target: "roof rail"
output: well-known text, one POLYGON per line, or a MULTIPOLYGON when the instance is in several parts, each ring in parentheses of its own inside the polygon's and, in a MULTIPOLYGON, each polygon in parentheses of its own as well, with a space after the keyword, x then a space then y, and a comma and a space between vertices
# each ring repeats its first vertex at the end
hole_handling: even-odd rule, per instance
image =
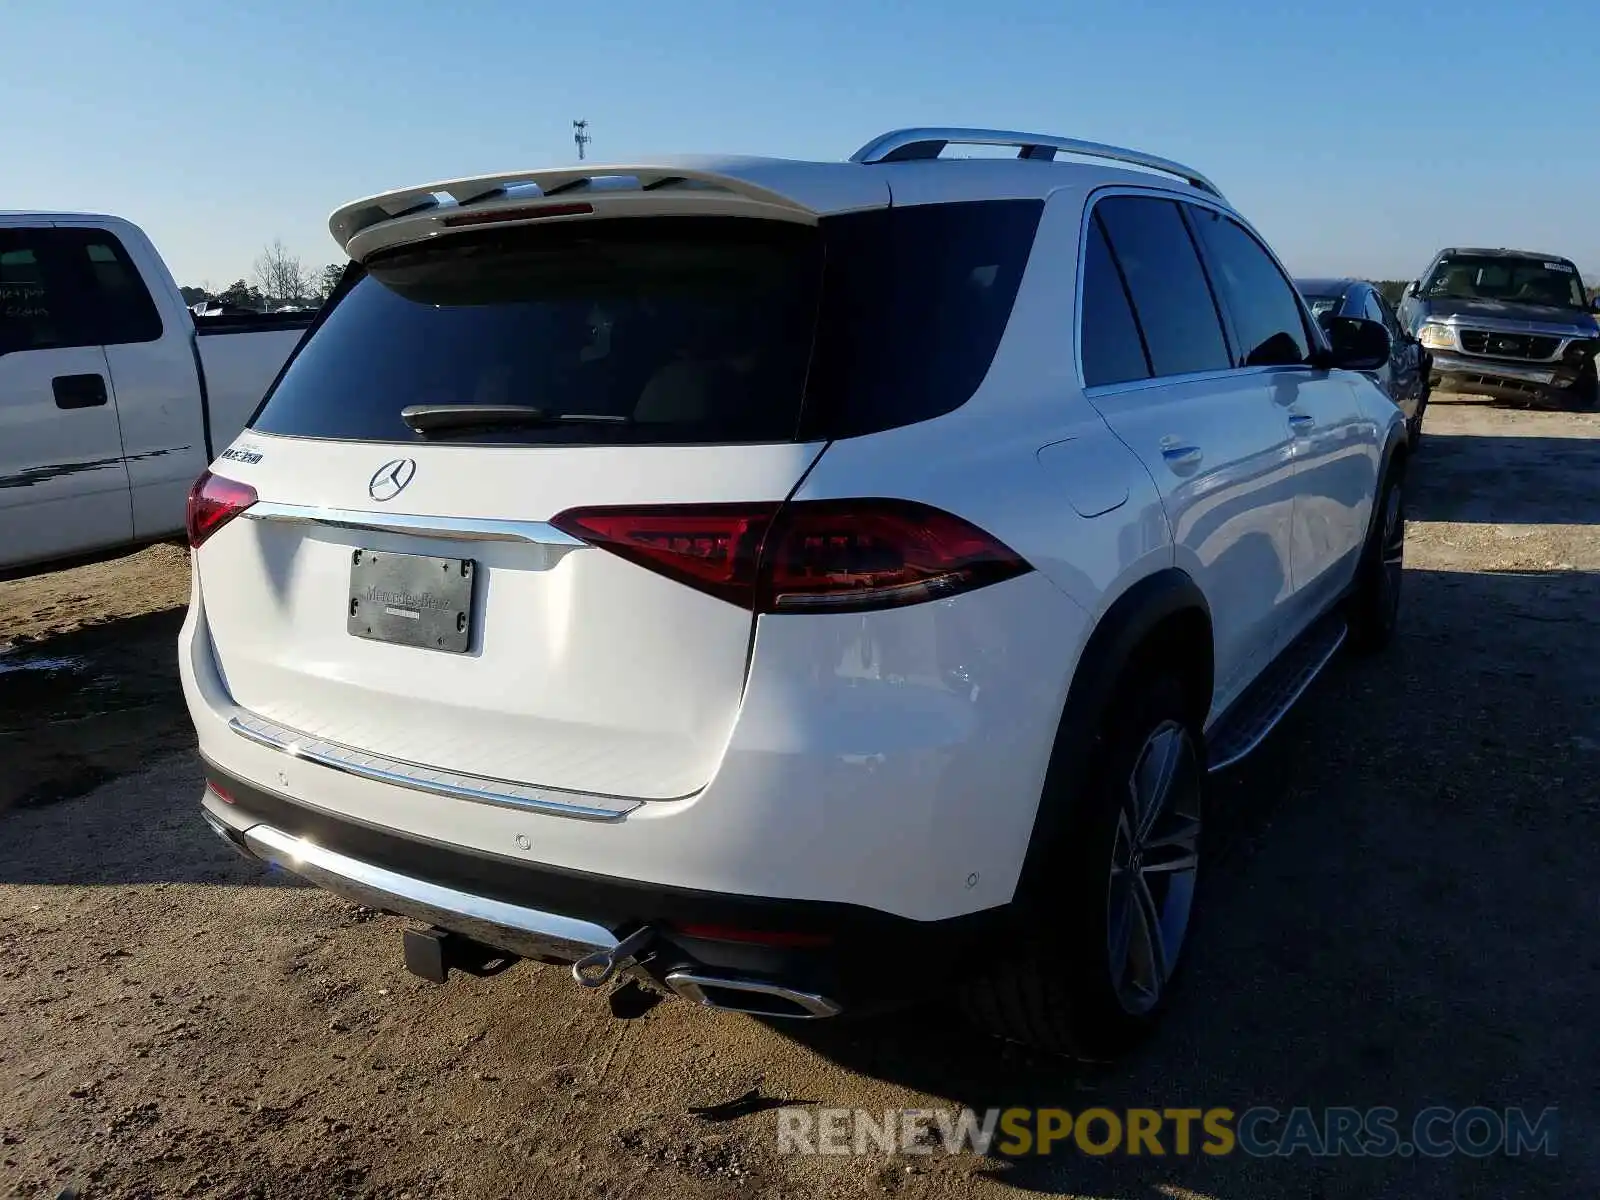
POLYGON ((870 164, 937 159, 948 145, 985 145, 1018 147, 1020 159, 1050 161, 1059 152, 1132 164, 1175 176, 1195 187, 1221 198, 1221 191, 1204 175, 1182 164, 1135 150, 1054 135, 988 129, 927 127, 895 130, 876 137, 853 154, 849 161, 870 164))

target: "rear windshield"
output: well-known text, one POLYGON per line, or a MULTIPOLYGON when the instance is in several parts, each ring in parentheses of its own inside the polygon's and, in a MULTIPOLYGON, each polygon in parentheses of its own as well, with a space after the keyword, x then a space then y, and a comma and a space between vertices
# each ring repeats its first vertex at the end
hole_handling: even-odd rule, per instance
POLYGON ((826 219, 815 227, 740 218, 636 218, 464 234, 376 257, 348 277, 318 328, 298 352, 252 424, 263 433, 328 439, 402 442, 424 440, 400 416, 406 406, 527 406, 551 419, 513 427, 433 429, 426 440, 529 444, 677 444, 786 441, 862 433, 928 418, 963 404, 982 380, 1005 328, 1038 220, 1039 203, 989 202, 878 211, 826 219))

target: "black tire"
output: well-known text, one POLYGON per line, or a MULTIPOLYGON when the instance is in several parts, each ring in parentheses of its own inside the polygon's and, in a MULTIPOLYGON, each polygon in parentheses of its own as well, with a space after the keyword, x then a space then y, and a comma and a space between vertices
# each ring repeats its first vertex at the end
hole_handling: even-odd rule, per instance
POLYGON ((1405 525, 1404 463, 1394 462, 1381 488, 1354 585, 1347 607, 1351 644, 1362 653, 1377 653, 1392 641, 1397 625, 1402 591, 1405 525))
POLYGON ((1130 678, 1109 708, 1094 746, 1083 792, 1072 798, 1071 814, 1050 862, 1048 910, 1030 915, 1038 924, 1033 951, 967 986, 962 997, 969 1016, 995 1034, 1038 1049, 1092 1061, 1109 1061, 1126 1052, 1154 1028, 1176 984, 1192 922, 1193 889, 1200 857, 1204 774, 1201 740, 1182 686, 1172 675, 1147 671, 1130 678), (1129 838, 1133 809, 1130 782, 1142 765, 1147 771, 1155 761, 1149 754, 1173 753, 1169 807, 1154 822, 1138 853, 1129 838), (1142 938, 1137 930, 1150 928, 1127 902, 1134 892, 1134 872, 1112 869, 1118 855, 1149 883, 1143 894, 1151 903, 1137 912, 1157 910, 1177 947, 1157 969, 1152 940, 1142 938), (1113 915, 1126 916, 1124 974, 1113 976, 1113 915), (1134 975, 1162 978, 1153 998, 1131 984, 1134 975), (1156 864, 1188 859, 1191 845, 1195 869, 1166 873, 1156 864))
POLYGON ((1592 411, 1600 407, 1600 374, 1595 361, 1591 359, 1575 385, 1575 396, 1579 410, 1592 411))
POLYGON ((1415 414, 1407 423, 1408 441, 1411 448, 1415 450, 1422 440, 1424 419, 1429 397, 1425 391, 1419 398, 1415 414))

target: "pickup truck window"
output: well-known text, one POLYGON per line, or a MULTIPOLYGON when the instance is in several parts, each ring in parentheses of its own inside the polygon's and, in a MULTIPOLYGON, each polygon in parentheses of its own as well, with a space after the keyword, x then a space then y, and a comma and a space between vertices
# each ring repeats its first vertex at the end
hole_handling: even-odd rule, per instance
POLYGON ((119 241, 107 231, 69 228, 17 228, 0 230, 0 352, 155 341, 162 335, 162 322, 155 303, 119 241))
POLYGON ((0 353, 77 344, 71 340, 70 332, 62 328, 64 297, 55 281, 47 280, 37 251, 24 240, 31 230, 0 230, 0 353))
POLYGON ((119 241, 109 233, 98 231, 57 230, 61 234, 67 234, 73 256, 81 254, 89 272, 93 302, 102 323, 101 344, 137 343, 158 340, 163 332, 159 312, 144 282, 119 241))

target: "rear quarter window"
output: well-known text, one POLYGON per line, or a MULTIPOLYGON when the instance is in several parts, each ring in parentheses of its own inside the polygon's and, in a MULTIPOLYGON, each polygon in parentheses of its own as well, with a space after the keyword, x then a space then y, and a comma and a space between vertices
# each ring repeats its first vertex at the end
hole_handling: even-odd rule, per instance
POLYGON ((823 436, 853 436, 927 420, 955 410, 971 398, 988 372, 1011 315, 1042 212, 1041 200, 1013 200, 922 205, 832 217, 821 222, 827 265, 812 379, 811 428, 823 436))
POLYGON ((1139 380, 1150 377, 1150 367, 1122 278, 1105 239, 1098 218, 1092 217, 1087 226, 1083 273, 1081 318, 1079 326, 1080 354, 1085 385, 1091 387, 1139 380))

